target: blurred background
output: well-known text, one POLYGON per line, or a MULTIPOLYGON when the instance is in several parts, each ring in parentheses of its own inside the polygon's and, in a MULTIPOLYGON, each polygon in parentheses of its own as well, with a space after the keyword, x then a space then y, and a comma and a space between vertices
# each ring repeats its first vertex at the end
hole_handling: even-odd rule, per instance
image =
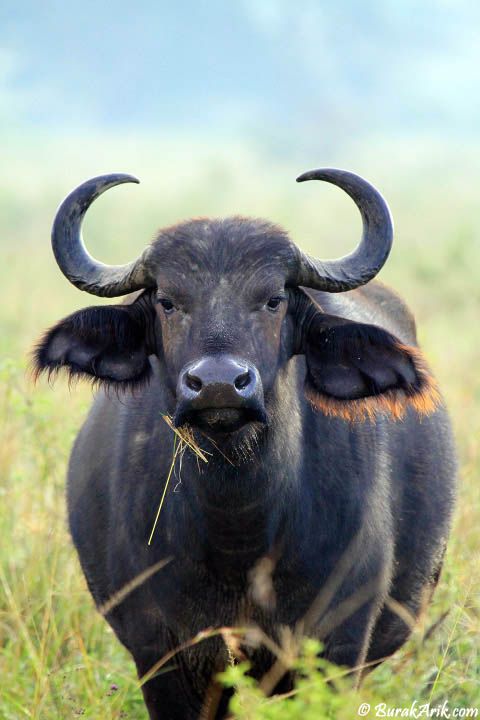
MULTIPOLYGON (((89 0, 75 6, 50 0, 40 3, 22 1, 0 7, 1 241, 4 253, 3 271, 14 292, 19 277, 13 270, 21 258, 22 277, 29 280, 30 294, 38 292, 44 273, 51 275, 43 315, 47 323, 58 313, 60 295, 78 304, 83 298, 68 288, 55 267, 49 249, 50 224, 59 201, 74 185, 95 174, 120 170, 138 175, 143 185, 117 189, 96 204, 87 219, 89 246, 106 260, 118 262, 135 256, 159 226, 189 215, 260 214, 285 224, 299 244, 321 255, 341 252, 351 247, 360 227, 351 201, 329 185, 295 186, 294 179, 301 171, 323 165, 345 167, 363 174, 381 189, 393 208, 398 238, 384 276, 403 271, 400 289, 417 289, 428 281, 449 295, 449 313, 457 314, 466 297, 471 308, 479 295, 476 282, 469 284, 478 246, 477 191, 479 160, 480 95, 478 90, 480 8, 466 1, 393 2, 341 0, 333 6, 310 0, 297 4, 290 0, 179 2, 116 3, 114 8, 89 0), (463 287, 451 289, 451 278, 459 273, 463 287), (20 255, 26 251, 31 262, 26 265, 20 255)), ((438 305, 422 295, 420 311, 438 305)))
MULTIPOLYGON (((347 168, 365 176, 381 190, 391 206, 396 225, 395 247, 381 277, 405 297, 418 318, 419 336, 451 408, 461 459, 459 503, 449 556, 433 616, 451 612, 435 650, 445 687, 471 700, 480 679, 478 581, 480 536, 478 503, 480 408, 480 341, 479 318, 480 218, 478 213, 480 97, 478 90, 480 6, 465 0, 377 0, 294 3, 290 0, 188 1, 99 2, 19 1, 0 5, 0 278, 3 299, 0 305, 0 424, 3 441, 0 451, 0 523, 3 541, 2 580, 5 593, 0 638, 5 648, 0 668, 8 717, 55 717, 87 705, 108 718, 115 699, 105 700, 108 677, 126 677, 123 700, 130 698, 132 668, 92 609, 65 527, 63 492, 67 454, 92 396, 88 387, 70 391, 60 380, 53 391, 45 381, 34 387, 26 374, 29 350, 41 331, 67 313, 97 301, 70 286, 55 265, 49 241, 51 223, 61 198, 84 178, 121 170, 139 176, 142 185, 117 187, 99 200, 86 218, 85 235, 90 251, 104 261, 119 263, 135 258, 160 226, 194 215, 244 214, 262 216, 283 224, 302 248, 323 257, 337 256, 354 247, 361 227, 353 202, 339 190, 321 183, 295 185, 295 177, 307 169, 327 165, 347 168)), ((433 670, 427 662, 411 667, 411 686, 433 670)))

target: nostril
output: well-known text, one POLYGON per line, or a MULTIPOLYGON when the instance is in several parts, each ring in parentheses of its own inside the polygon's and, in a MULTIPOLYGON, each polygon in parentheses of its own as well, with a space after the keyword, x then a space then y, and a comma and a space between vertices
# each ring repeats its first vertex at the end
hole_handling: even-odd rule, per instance
POLYGON ((243 373, 236 378, 234 382, 235 387, 237 390, 241 390, 246 388, 249 384, 251 380, 250 372, 248 370, 244 373, 243 373))
POLYGON ((200 378, 187 372, 185 380, 187 387, 193 391, 199 393, 202 388, 202 382, 200 378))

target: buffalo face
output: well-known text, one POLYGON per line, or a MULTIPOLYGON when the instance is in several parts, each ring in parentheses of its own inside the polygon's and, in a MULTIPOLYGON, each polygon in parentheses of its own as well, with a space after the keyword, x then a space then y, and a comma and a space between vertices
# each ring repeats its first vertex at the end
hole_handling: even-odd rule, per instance
POLYGON ((268 417, 266 400, 271 392, 279 368, 292 354, 291 324, 287 319, 290 292, 286 286, 290 267, 295 261, 295 250, 283 231, 268 223, 237 218, 219 221, 199 220, 177 226, 162 233, 153 247, 148 260, 150 272, 155 275, 157 288, 153 296, 158 341, 157 354, 163 363, 165 380, 175 400, 174 422, 178 425, 187 423, 214 432, 231 432, 250 422, 266 423, 268 417))

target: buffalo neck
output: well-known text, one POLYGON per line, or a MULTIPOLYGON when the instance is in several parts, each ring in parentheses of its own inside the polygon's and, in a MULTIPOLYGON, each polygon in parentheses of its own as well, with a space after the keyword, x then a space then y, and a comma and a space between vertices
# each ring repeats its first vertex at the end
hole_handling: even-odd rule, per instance
POLYGON ((212 453, 207 464, 200 462, 190 453, 183 459, 181 484, 168 520, 185 534, 185 541, 177 543, 177 549, 200 562, 206 562, 220 573, 244 573, 261 557, 275 552, 286 543, 286 535, 294 522, 301 492, 299 485, 299 445, 301 437, 301 415, 299 407, 295 364, 293 361, 279 377, 268 403, 269 425, 239 451, 231 453, 228 448, 218 450, 210 446, 212 453))

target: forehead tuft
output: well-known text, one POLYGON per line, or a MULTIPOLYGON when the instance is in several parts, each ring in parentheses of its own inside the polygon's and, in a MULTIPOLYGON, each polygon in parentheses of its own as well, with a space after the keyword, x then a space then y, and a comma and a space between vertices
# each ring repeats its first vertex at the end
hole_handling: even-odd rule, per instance
POLYGON ((221 219, 198 218, 180 223, 161 230, 153 242, 148 253, 148 264, 154 269, 168 268, 213 273, 222 275, 238 271, 245 272, 257 270, 263 266, 273 268, 286 272, 296 263, 297 252, 287 233, 277 225, 265 220, 235 216, 221 219))

